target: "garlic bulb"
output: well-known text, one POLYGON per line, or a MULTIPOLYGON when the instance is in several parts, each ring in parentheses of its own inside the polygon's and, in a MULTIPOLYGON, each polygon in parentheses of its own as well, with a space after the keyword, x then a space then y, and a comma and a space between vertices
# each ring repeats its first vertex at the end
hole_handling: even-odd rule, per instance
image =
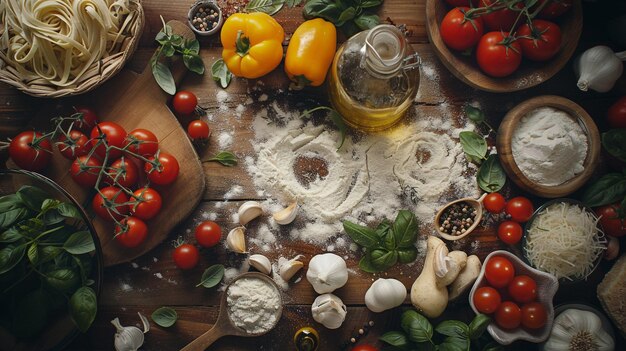
POLYGON ((329 329, 336 329, 340 327, 345 319, 347 313, 347 309, 340 298, 332 294, 324 294, 317 297, 312 304, 312 315, 315 321, 319 322, 329 329))
POLYGON ((609 351, 614 350, 614 339, 603 329, 601 319, 593 312, 575 309, 571 308, 564 311, 555 318, 552 330, 548 340, 544 346, 544 351, 560 351, 564 350, 577 351, 589 350, 604 351, 609 351))
POLYGON ((365 295, 365 303, 368 309, 369 309, 373 312, 381 312, 401 305, 407 296, 407 289, 401 282, 395 279, 389 279, 379 278, 370 286, 365 295))
POLYGON ((314 256, 309 263, 309 268, 306 275, 307 279, 318 294, 330 293, 346 284, 348 277, 347 267, 345 261, 339 256, 331 253, 327 253, 314 256))
POLYGON ((143 345, 144 339, 144 334, 148 332, 150 328, 150 324, 145 316, 138 312, 140 318, 143 325, 143 331, 134 326, 125 327, 121 325, 117 317, 110 322, 116 327, 116 333, 114 337, 114 345, 116 351, 136 351, 143 345))
POLYGON ((621 76, 623 69, 623 65, 622 61, 626 60, 626 52, 614 53, 610 47, 600 45, 591 48, 585 51, 575 62, 574 68, 579 79, 577 83, 578 88, 583 91, 590 89, 600 92, 606 92, 612 89, 617 79, 621 76))

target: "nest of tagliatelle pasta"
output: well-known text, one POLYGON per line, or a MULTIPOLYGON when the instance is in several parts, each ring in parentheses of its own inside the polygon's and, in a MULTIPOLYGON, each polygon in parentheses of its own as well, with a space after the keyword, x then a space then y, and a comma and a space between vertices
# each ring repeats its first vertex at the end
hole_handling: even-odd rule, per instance
POLYGON ((140 0, 1 0, 0 5, 0 81, 10 84, 30 95, 44 97, 57 97, 81 94, 98 86, 119 71, 135 49, 143 28, 144 15, 140 0))

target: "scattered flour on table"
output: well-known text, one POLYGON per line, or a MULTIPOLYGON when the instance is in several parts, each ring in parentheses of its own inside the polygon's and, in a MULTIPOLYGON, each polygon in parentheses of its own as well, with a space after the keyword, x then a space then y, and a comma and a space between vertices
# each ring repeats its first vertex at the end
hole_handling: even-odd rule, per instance
POLYGON ((231 199, 236 196, 243 194, 243 188, 241 185, 235 184, 237 185, 233 185, 224 195, 224 198, 227 200, 231 199))
POLYGON ((227 149, 231 146, 233 141, 233 137, 232 133, 226 132, 222 132, 218 137, 218 143, 221 150, 227 149))

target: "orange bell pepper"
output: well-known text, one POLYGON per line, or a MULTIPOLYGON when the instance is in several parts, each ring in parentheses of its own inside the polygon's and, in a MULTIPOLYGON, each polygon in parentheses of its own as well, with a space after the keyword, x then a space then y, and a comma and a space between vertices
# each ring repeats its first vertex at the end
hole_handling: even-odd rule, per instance
POLYGON ((284 30, 278 22, 266 13, 257 12, 248 14, 244 13, 235 13, 226 20, 221 30, 221 41, 223 48, 222 57, 229 70, 233 75, 251 79, 260 77, 270 72, 280 64, 283 54, 282 42, 284 38, 284 30))
POLYGON ((336 51, 336 29, 334 24, 318 17, 304 22, 298 27, 292 36, 289 43, 285 59, 285 71, 290 79, 297 84, 291 88, 298 90, 307 85, 315 86, 319 86, 323 83, 336 51))

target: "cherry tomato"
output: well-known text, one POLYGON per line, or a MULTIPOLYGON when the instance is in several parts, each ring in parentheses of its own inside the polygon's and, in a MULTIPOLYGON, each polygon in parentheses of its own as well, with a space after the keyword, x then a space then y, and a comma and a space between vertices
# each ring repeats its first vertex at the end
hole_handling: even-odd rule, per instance
POLYGON ((488 194, 483 201, 483 205, 488 212, 496 214, 500 213, 504 210, 506 203, 504 196, 496 192, 488 194))
POLYGON ((595 213, 599 218, 601 215, 600 222, 605 234, 615 237, 621 237, 626 235, 626 219, 619 219, 617 211, 621 208, 619 203, 615 203, 615 204, 603 206, 595 209, 595 213))
POLYGON ((558 17, 569 10, 573 4, 573 0, 539 0, 534 8, 537 8, 543 4, 544 2, 549 1, 549 3, 542 8, 538 15, 539 18, 552 19, 558 17))
POLYGON ((107 221, 113 221, 113 219, 120 221, 129 211, 129 207, 126 203, 129 201, 128 197, 120 188, 109 186, 101 189, 94 197, 92 201, 92 207, 95 213, 101 218, 107 221))
POLYGON ((123 157, 112 163, 108 170, 108 177, 107 181, 112 185, 117 185, 129 188, 136 184, 138 180, 139 175, 139 171, 137 167, 134 162, 127 158, 123 157))
POLYGON ((74 160, 76 157, 86 155, 90 149, 90 145, 88 137, 85 134, 78 130, 72 130, 68 133, 69 137, 68 139, 64 134, 59 137, 59 140, 56 145, 60 153, 67 159, 74 160))
POLYGON ((144 220, 148 220, 152 218, 157 215, 160 211, 162 206, 162 199, 159 193, 155 190, 149 187, 145 187, 137 190, 133 193, 133 197, 137 203, 131 206, 131 212, 134 216, 144 220))
POLYGON ((175 94, 172 103, 175 111, 180 114, 187 115, 193 113, 197 106, 197 97, 192 92, 186 91, 180 91, 175 94))
POLYGON ((546 324, 547 318, 547 313, 545 308, 542 303, 536 302, 532 302, 522 306, 521 311, 521 323, 523 327, 531 329, 537 329, 542 328, 546 324))
POLYGON ((500 240, 505 243, 510 245, 514 245, 518 243, 521 239, 523 230, 520 224, 516 222, 512 221, 503 221, 498 227, 497 235, 500 240))
POLYGON ((486 286, 477 289, 473 295, 472 300, 476 309, 481 313, 490 314, 496 311, 501 302, 501 298, 498 291, 491 287, 486 286))
MULTIPOLYGON (((521 11, 514 11, 508 8, 504 8, 481 16, 485 25, 488 30, 508 33, 512 31, 520 12, 521 11)), ((481 0, 481 6, 490 6, 498 0, 481 0)), ((518 3, 514 6, 521 10, 525 6, 521 3, 518 3)), ((519 24, 523 23, 524 16, 516 23, 519 24)))
MULTIPOLYGON (((175 181, 179 172, 179 163, 173 155, 162 152, 158 154, 158 164, 154 165, 149 162, 145 162, 144 169, 150 181, 155 184, 162 185, 166 185, 175 181)), ((157 160, 156 155, 148 158, 149 161, 153 161, 157 160)))
POLYGON ((198 244, 203 247, 207 248, 215 246, 220 240, 222 235, 222 231, 220 226, 216 223, 212 221, 206 221, 201 223, 196 227, 195 232, 195 237, 198 244))
MULTIPOLYGON (((93 128, 90 135, 91 139, 92 147, 95 147, 95 153, 104 159, 106 154, 106 147, 104 143, 99 140, 105 140, 109 147, 114 146, 119 148, 123 148, 127 134, 123 127, 116 123, 112 122, 102 122, 93 128), (100 131, 102 132, 102 137, 100 132, 100 131)), ((116 159, 122 155, 122 151, 114 149, 109 150, 109 160, 116 159)))
POLYGON ((94 154, 90 157, 86 155, 78 156, 72 163, 70 167, 70 174, 73 180, 78 184, 84 187, 91 188, 95 186, 98 178, 99 173, 103 165, 101 161, 94 154))
POLYGON ((23 169, 33 171, 39 171, 45 168, 50 162, 52 155, 52 148, 49 138, 44 138, 41 133, 33 131, 26 131, 22 132, 12 139, 9 145, 9 156, 17 166, 23 169))
POLYGON ((609 109, 607 115, 607 119, 608 123, 611 128, 626 128, 626 96, 623 97, 616 101, 609 109))
POLYGON ((173 260, 177 267, 184 270, 191 269, 195 267, 199 261, 199 250, 194 246, 190 244, 182 244, 174 249, 173 256, 173 260))
POLYGON ((531 217, 534 211, 533 203, 529 199, 520 196, 509 200, 506 205, 505 212, 510 215, 512 220, 521 223, 528 221, 531 217))
POLYGON ((440 27, 441 37, 445 44, 449 47, 455 50, 462 51, 466 50, 477 44, 483 34, 483 22, 481 17, 467 18, 466 11, 470 9, 467 7, 457 7, 448 12, 443 19, 440 27))
POLYGON ((136 129, 127 134, 126 138, 127 150, 133 153, 146 157, 154 155, 158 150, 158 140, 154 133, 148 130, 144 129, 136 129))
POLYGON ((521 310, 516 303, 508 301, 506 301, 501 303, 496 311, 495 316, 495 320, 498 326, 504 329, 512 329, 516 328, 520 325, 521 321, 521 310))
POLYGON ((187 130, 189 137, 193 140, 198 140, 207 139, 210 133, 210 129, 208 125, 205 121, 201 120, 194 120, 189 123, 187 130))
POLYGON ((75 120, 73 127, 82 131, 88 134, 98 123, 98 119, 96 114, 91 108, 80 106, 75 108, 76 113, 81 113, 82 115, 76 122, 75 120))
POLYGON ((491 286, 498 288, 503 288, 507 286, 512 280, 515 275, 515 269, 512 263, 507 259, 503 257, 499 256, 495 256, 490 258, 487 264, 485 271, 485 277, 491 286))
POLYGON ((362 345, 357 345, 352 348, 351 351, 379 351, 379 349, 373 346, 366 344, 360 344, 362 345))
POLYGON ((527 24, 522 25, 518 30, 519 41, 521 46, 524 57, 534 61, 545 61, 550 59, 558 53, 561 45, 561 32, 559 26, 554 23, 544 20, 532 20, 531 25, 527 24))
POLYGON ((123 246, 129 248, 137 247, 144 242, 147 236, 148 228, 144 221, 138 218, 134 217, 128 217, 123 219, 120 223, 116 225, 115 230, 115 240, 123 246))
POLYGON ((527 303, 532 301, 536 299, 537 295, 537 285, 534 279, 526 275, 521 275, 514 277, 508 287, 508 291, 510 295, 516 302, 521 303, 527 303))
POLYGON ((478 43, 476 53, 476 57, 478 64, 482 71, 491 76, 496 77, 505 77, 515 72, 521 63, 522 58, 521 53, 521 45, 516 41, 511 41, 510 37, 502 32, 490 32, 483 35, 478 43))

